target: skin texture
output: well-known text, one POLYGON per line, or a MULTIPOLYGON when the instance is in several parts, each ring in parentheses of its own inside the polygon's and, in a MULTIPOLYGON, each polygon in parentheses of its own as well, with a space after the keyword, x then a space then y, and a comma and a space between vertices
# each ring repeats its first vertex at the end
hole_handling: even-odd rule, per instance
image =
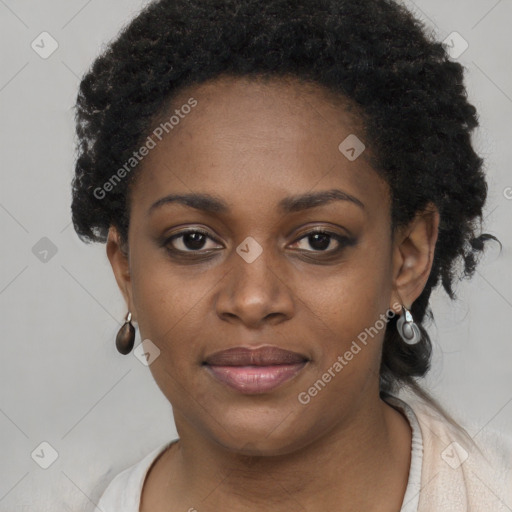
POLYGON ((401 303, 409 307, 420 294, 430 273, 440 217, 433 206, 408 225, 391 234, 389 187, 369 165, 366 151, 351 163, 337 147, 352 132, 364 141, 364 133, 355 114, 335 103, 321 87, 280 79, 263 82, 238 78, 223 78, 186 89, 172 102, 175 109, 193 96, 199 103, 144 159, 130 197, 129 247, 125 256, 116 228, 111 227, 106 249, 117 281, 143 339, 150 339, 162 352, 149 368, 172 407, 180 440, 160 457, 148 474, 143 491, 141 510, 154 512, 179 510, 218 511, 280 510, 398 511, 403 500, 410 462, 411 431, 406 418, 379 398, 379 367, 384 328, 306 405, 299 402, 298 394, 309 389, 366 328, 373 326, 383 313, 401 303), (254 347, 270 344, 307 355, 309 361, 299 374, 272 392, 259 395, 244 395, 213 379, 201 364, 205 357, 219 350, 242 345, 254 347), (337 189, 356 197, 365 207, 346 201, 321 202, 314 208, 283 214, 277 208, 284 197, 337 189), (168 203, 147 214, 152 204, 168 194, 184 194, 193 192, 209 194, 225 200, 230 212, 204 212, 176 203, 168 203), (209 233, 196 251, 212 251, 209 256, 196 256, 180 237, 166 245, 189 253, 172 256, 163 245, 171 235, 196 226, 209 233), (305 235, 317 227, 353 240, 338 251, 339 244, 334 237, 323 251, 305 235), (249 235, 263 248, 259 258, 248 264, 235 250, 249 235))

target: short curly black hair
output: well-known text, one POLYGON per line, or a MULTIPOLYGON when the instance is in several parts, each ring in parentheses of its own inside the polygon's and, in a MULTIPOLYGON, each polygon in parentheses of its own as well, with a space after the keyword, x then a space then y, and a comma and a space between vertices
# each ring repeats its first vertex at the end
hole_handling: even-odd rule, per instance
POLYGON ((416 346, 405 345, 395 331, 396 316, 387 323, 380 374, 381 393, 392 392, 400 383, 418 387, 414 377, 423 376, 429 369, 432 349, 429 335, 422 324, 425 316, 434 317, 428 305, 431 291, 440 282, 451 298, 456 297, 452 287, 455 279, 474 274, 478 254, 492 235, 479 234, 487 191, 482 159, 473 151, 470 134, 478 124, 476 109, 469 103, 463 81, 464 67, 450 59, 445 49, 405 7, 391 0, 158 0, 147 5, 121 32, 96 60, 81 81, 76 106, 78 152, 73 183, 72 217, 75 230, 83 241, 105 242, 111 224, 119 230, 122 240, 128 241, 129 190, 135 171, 101 199, 94 194, 132 154, 150 132, 154 118, 165 109, 174 96, 188 86, 224 76, 291 76, 317 84, 356 105, 364 122, 365 141, 378 157, 374 167, 388 182, 392 201, 391 227, 404 225, 432 201, 440 213, 439 233, 432 269, 424 290, 410 308, 423 336, 416 346))

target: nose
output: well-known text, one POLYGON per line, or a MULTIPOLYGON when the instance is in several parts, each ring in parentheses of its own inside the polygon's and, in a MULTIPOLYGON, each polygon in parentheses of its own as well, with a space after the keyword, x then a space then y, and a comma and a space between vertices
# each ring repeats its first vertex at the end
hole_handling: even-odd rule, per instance
POLYGON ((224 321, 235 322, 240 322, 251 328, 257 328, 268 322, 276 324, 293 317, 295 305, 293 286, 294 278, 291 273, 294 268, 277 262, 277 258, 270 249, 264 249, 254 261, 246 260, 234 251, 230 258, 230 270, 221 281, 222 285, 216 298, 216 308, 218 316, 224 321))

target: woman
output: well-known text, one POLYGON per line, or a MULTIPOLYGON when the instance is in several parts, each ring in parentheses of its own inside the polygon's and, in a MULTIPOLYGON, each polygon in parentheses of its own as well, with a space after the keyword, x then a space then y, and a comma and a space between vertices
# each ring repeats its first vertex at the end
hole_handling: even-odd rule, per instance
POLYGON ((470 133, 478 124, 475 108, 466 101, 462 66, 450 60, 441 44, 428 39, 419 23, 404 8, 389 0, 163 0, 149 4, 99 57, 81 83, 77 103, 78 155, 72 205, 74 228, 84 241, 106 242, 107 253, 129 312, 115 342, 123 355, 133 350, 136 321, 144 353, 156 382, 172 406, 178 436, 117 476, 109 485, 97 506, 105 512, 304 510, 428 511, 510 510, 512 506, 512 447, 505 437, 474 443, 415 382, 429 369, 431 343, 422 322, 428 317, 430 292, 439 282, 453 299, 452 284, 460 271, 471 276, 489 235, 478 232, 487 190, 481 159, 471 147, 470 133))

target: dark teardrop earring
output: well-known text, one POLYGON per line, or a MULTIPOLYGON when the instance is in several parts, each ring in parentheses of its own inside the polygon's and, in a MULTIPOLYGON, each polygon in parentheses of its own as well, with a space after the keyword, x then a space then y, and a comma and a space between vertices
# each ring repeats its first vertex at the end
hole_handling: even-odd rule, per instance
POLYGON ((116 348, 121 354, 126 355, 130 353, 133 348, 134 344, 135 336, 135 329, 131 322, 131 312, 128 312, 124 325, 120 329, 116 337, 116 348))

